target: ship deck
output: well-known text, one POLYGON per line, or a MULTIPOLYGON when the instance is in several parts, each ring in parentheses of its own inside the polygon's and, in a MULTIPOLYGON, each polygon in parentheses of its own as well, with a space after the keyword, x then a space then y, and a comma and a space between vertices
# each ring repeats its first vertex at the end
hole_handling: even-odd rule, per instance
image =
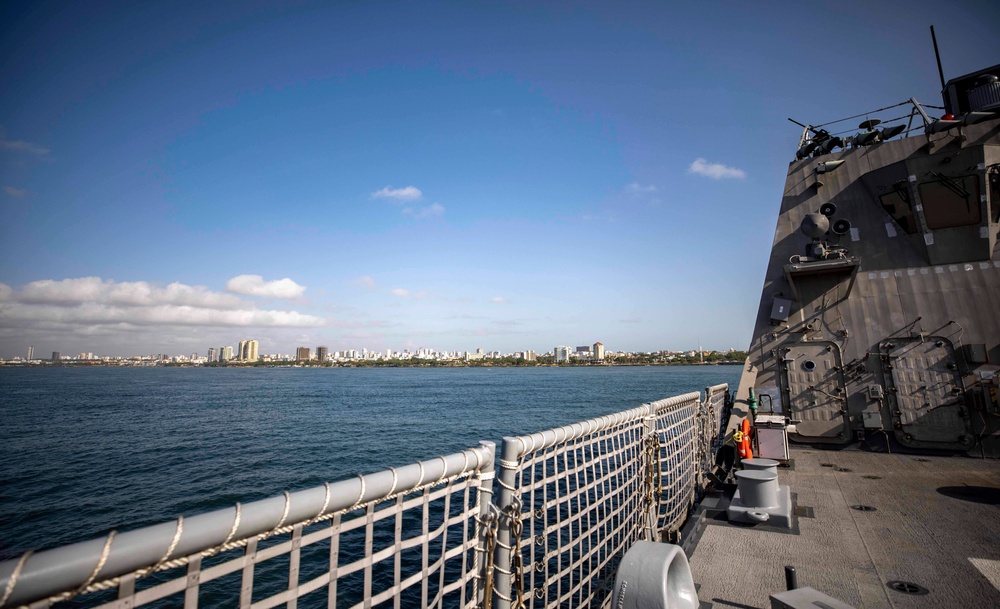
POLYGON ((779 468, 779 484, 790 486, 795 514, 791 531, 763 524, 750 526, 725 521, 726 499, 721 492, 702 501, 700 520, 691 536, 690 562, 702 607, 770 608, 769 595, 785 590, 784 565, 796 567, 799 587, 811 587, 855 607, 1000 607, 1000 469, 995 461, 972 458, 871 453, 858 450, 830 450, 793 448, 791 468, 779 468), (893 581, 912 582, 928 591, 922 595, 909 595, 886 586, 893 581), (851 506, 873 506, 875 511, 858 511, 851 506))

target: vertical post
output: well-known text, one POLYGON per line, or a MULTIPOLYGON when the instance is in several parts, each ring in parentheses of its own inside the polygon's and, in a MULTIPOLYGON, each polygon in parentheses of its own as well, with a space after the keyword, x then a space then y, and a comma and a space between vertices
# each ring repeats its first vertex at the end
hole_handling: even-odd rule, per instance
POLYGON ((645 447, 651 447, 646 451, 650 462, 645 465, 650 473, 650 483, 654 486, 648 492, 652 499, 648 507, 647 520, 649 534, 646 540, 655 542, 659 541, 657 533, 658 527, 658 510, 660 498, 655 479, 655 472, 659 471, 657 462, 660 458, 658 441, 654 442, 655 435, 658 433, 655 413, 656 407, 654 401, 648 405, 648 411, 644 421, 646 428, 644 441, 645 447), (653 446, 657 447, 656 451, 650 450, 653 446))
POLYGON ((484 585, 486 581, 486 567, 490 557, 486 556, 485 532, 482 525, 489 513, 493 500, 493 479, 495 475, 495 454, 496 446, 494 442, 488 441, 481 441, 480 446, 486 451, 487 455, 478 475, 480 482, 478 497, 478 516, 476 528, 477 539, 476 544, 476 557, 483 557, 476 574, 478 579, 475 592, 477 606, 482 606, 485 594, 484 585))
POLYGON ((797 579, 796 568, 793 566, 784 566, 785 573, 786 587, 787 590, 792 590, 797 589, 797 579))
MULTIPOLYGON (((937 65, 942 93, 946 86, 937 42, 933 24, 930 29, 937 65)), ((950 111, 950 109, 946 111, 950 111)))
POLYGON ((494 609, 509 609, 510 601, 504 599, 512 598, 512 579, 510 573, 512 538, 511 540, 510 522, 503 516, 512 504, 518 476, 517 464, 520 458, 519 449, 521 444, 515 437, 504 437, 502 444, 498 482, 500 486, 498 499, 496 505, 501 515, 499 524, 494 558, 495 572, 495 583, 498 594, 494 595, 494 609))

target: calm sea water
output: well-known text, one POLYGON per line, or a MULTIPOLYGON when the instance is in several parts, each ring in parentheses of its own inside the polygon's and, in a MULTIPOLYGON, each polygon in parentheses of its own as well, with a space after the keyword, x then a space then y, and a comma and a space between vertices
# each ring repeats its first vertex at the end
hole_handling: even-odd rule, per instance
POLYGON ((87 540, 113 529, 128 529, 271 496, 462 450, 484 440, 500 441, 503 436, 533 432, 637 406, 643 403, 727 382, 735 389, 741 366, 692 367, 379 369, 210 369, 186 368, 0 369, 0 560, 28 551, 87 540))

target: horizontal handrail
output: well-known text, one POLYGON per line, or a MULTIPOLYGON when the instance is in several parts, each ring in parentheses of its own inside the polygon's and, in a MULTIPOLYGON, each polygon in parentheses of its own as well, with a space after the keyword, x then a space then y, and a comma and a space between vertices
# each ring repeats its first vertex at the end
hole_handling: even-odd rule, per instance
POLYGON ((650 404, 644 404, 642 406, 619 412, 590 419, 580 422, 522 436, 511 436, 503 438, 505 443, 512 443, 517 442, 520 447, 515 458, 565 442, 619 425, 644 418, 650 414, 650 404))
POLYGON ((212 550, 235 541, 278 532, 283 528, 379 501, 457 476, 480 471, 485 466, 492 469, 494 445, 485 441, 479 447, 390 470, 379 472, 283 495, 126 532, 27 555, 0 563, 0 601, 0 608, 29 602, 68 590, 83 588, 94 582, 122 576, 153 565, 161 565, 170 560, 212 550))

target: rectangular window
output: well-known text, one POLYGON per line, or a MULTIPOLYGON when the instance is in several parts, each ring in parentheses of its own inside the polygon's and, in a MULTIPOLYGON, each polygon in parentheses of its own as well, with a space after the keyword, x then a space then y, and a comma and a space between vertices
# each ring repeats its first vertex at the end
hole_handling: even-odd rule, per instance
POLYGON ((899 225, 907 234, 915 234, 917 231, 916 221, 915 221, 909 199, 909 193, 904 182, 896 185, 892 191, 886 194, 880 196, 880 201, 883 208, 899 225))
POLYGON ((980 205, 980 192, 978 176, 961 176, 953 178, 939 175, 937 180, 921 183, 919 187, 921 201, 928 228, 932 230, 980 224, 982 219, 980 205))

